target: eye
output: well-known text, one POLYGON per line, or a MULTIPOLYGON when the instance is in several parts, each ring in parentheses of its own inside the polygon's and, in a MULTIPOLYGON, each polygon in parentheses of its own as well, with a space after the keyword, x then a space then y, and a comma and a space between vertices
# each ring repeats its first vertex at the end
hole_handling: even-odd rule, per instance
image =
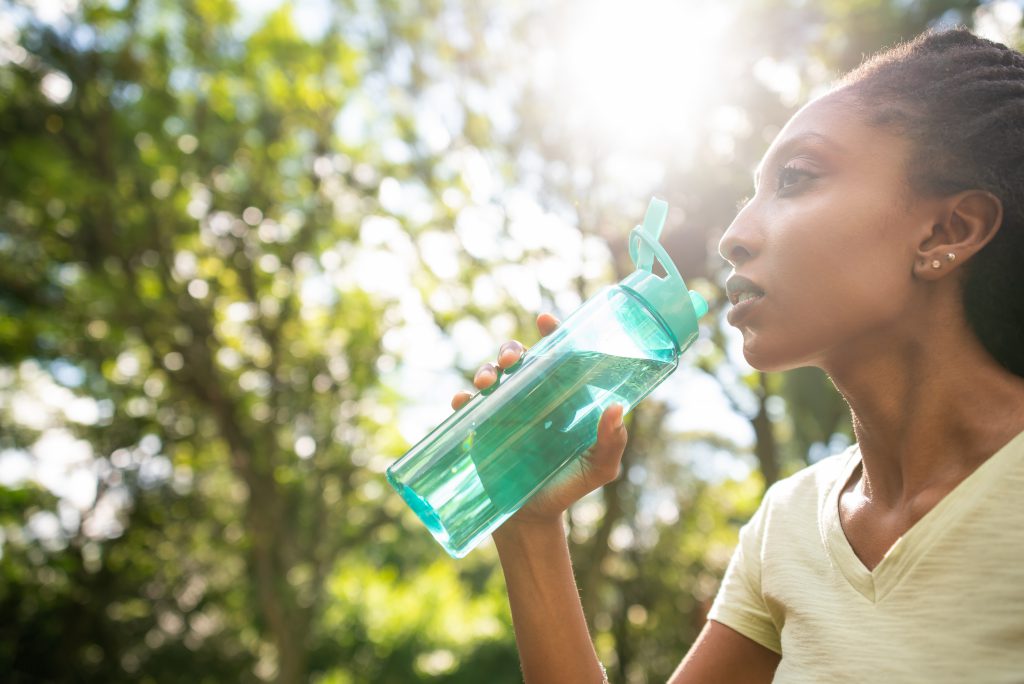
POLYGON ((815 178, 816 174, 807 169, 796 166, 787 165, 779 169, 777 176, 777 191, 784 191, 793 187, 806 178, 815 178))

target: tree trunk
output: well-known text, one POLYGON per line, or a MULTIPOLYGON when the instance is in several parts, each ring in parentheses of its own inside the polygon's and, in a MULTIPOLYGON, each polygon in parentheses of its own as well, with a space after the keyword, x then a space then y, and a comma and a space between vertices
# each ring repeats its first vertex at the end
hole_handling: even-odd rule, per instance
POLYGON ((755 432, 755 452, 765 483, 766 489, 778 480, 780 468, 777 443, 774 434, 774 428, 767 411, 767 400, 771 396, 767 388, 766 373, 759 373, 760 387, 758 412, 752 420, 752 424, 755 432))
POLYGON ((297 605, 295 591, 288 582, 288 574, 291 564, 286 543, 280 493, 272 483, 262 482, 256 491, 251 491, 247 508, 246 523, 252 544, 252 562, 255 573, 255 585, 259 609, 266 626, 265 632, 276 648, 278 669, 276 681, 282 684, 297 684, 307 680, 308 658, 305 640, 309 626, 309 615, 297 605))

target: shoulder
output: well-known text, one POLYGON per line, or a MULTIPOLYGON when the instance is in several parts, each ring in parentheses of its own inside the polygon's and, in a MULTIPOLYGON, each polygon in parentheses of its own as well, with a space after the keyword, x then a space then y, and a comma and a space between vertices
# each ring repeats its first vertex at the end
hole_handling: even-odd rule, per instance
POLYGON ((773 484, 765 494, 763 505, 769 513, 781 512, 796 509, 803 513, 809 506, 817 510, 841 479, 848 476, 860 458, 858 445, 855 443, 840 453, 829 456, 773 484))

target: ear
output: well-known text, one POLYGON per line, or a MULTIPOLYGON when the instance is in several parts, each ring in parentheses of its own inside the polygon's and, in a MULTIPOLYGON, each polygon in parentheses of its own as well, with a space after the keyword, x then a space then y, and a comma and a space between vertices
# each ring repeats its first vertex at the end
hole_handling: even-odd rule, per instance
POLYGON ((918 245, 914 269, 915 275, 928 280, 938 279, 957 269, 992 240, 1002 224, 1003 209, 1001 200, 990 192, 979 190, 968 190, 946 198, 942 203, 942 211, 927 238, 918 245))

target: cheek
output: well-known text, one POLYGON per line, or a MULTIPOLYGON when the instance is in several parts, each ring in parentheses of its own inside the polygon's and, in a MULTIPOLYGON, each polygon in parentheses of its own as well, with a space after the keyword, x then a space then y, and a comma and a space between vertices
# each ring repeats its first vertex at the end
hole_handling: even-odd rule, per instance
POLYGON ((786 309, 787 317, 806 334, 814 327, 827 334, 829 329, 842 330, 871 324, 872 319, 889 319, 902 311, 904 295, 912 263, 906 263, 897 238, 900 225, 891 212, 865 210, 863 204, 847 201, 821 202, 818 208, 807 206, 808 211, 786 217, 787 229, 777 231, 770 250, 774 263, 772 279, 778 281, 778 304, 786 309))
POLYGON ((872 206, 866 199, 859 212, 851 211, 836 237, 836 248, 842 256, 843 265, 836 296, 853 304, 870 304, 877 317, 886 318, 896 315, 903 309, 912 284, 913 253, 907 249, 909 231, 908 218, 898 207, 897 201, 892 197, 886 205, 874 200, 875 211, 870 211, 863 208, 872 206))

